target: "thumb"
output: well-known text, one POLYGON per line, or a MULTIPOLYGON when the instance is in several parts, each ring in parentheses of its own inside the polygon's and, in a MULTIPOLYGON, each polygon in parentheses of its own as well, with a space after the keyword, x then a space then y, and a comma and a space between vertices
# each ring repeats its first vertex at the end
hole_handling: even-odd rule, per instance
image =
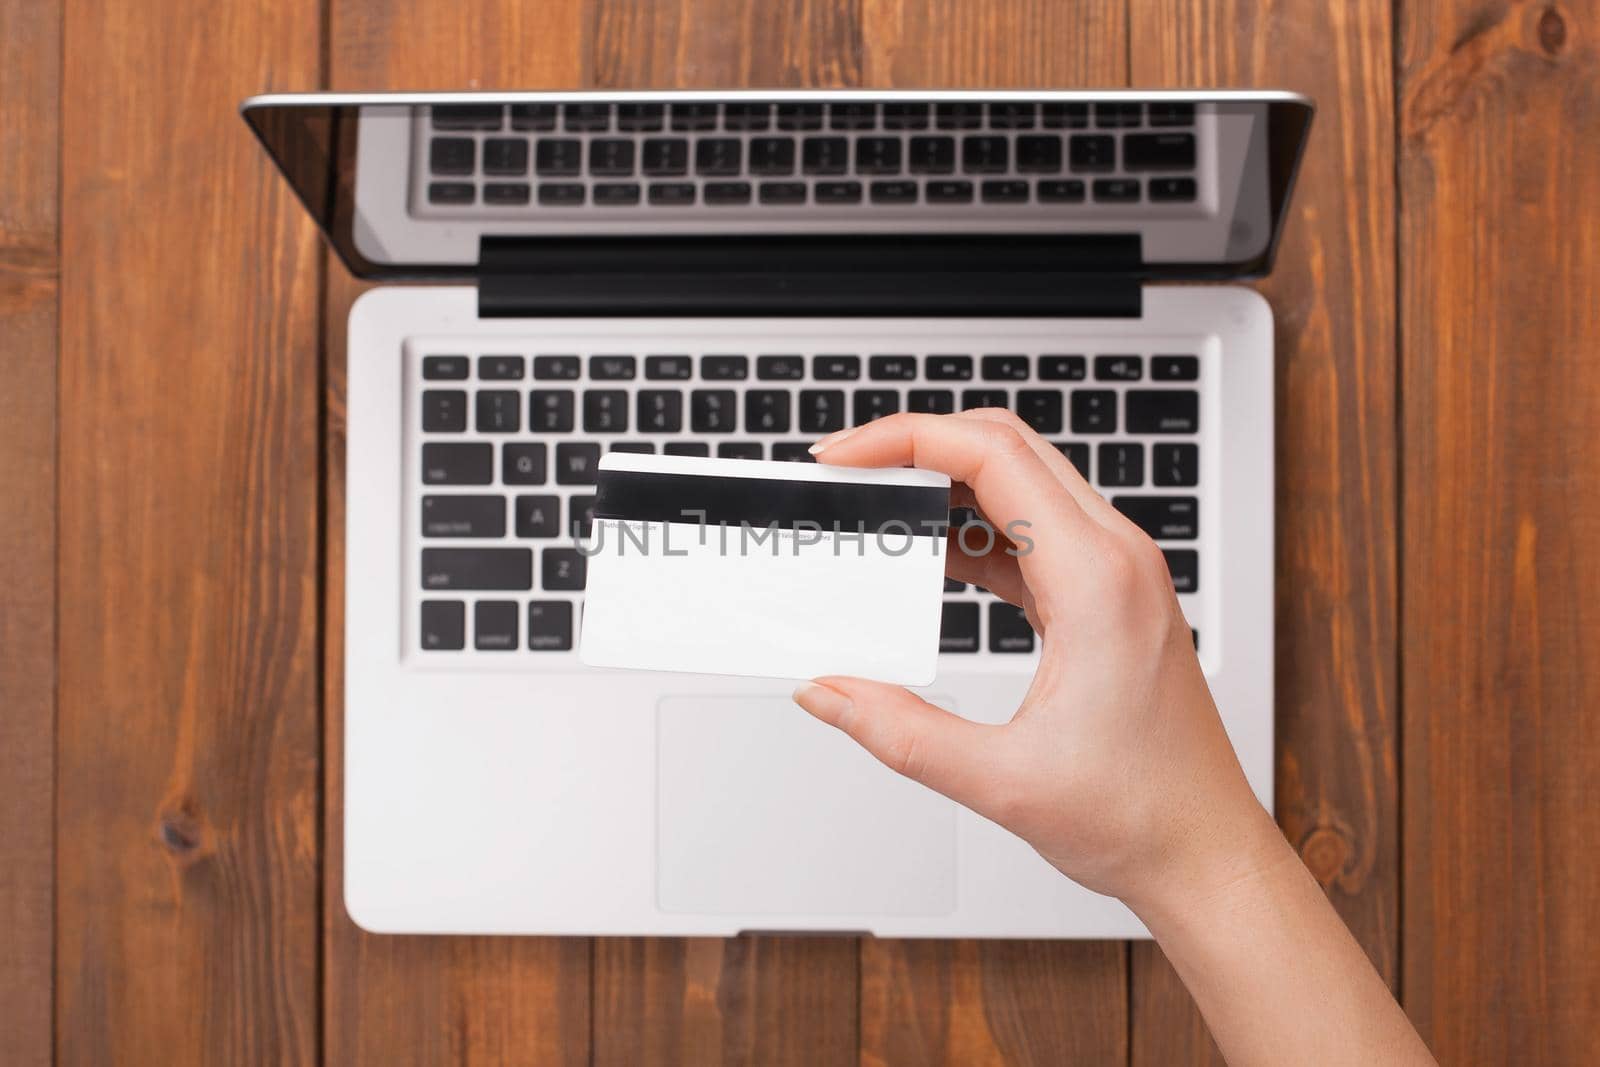
POLYGON ((975 723, 934 705, 897 686, 850 677, 830 676, 803 685, 794 692, 794 701, 818 719, 843 731, 889 768, 971 808, 982 811, 992 794, 998 771, 996 745, 1000 727, 975 723))

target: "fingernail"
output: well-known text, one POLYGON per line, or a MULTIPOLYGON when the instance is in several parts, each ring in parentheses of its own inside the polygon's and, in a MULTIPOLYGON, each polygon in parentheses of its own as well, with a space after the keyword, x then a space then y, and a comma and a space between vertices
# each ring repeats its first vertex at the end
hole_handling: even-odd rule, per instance
POLYGON ((852 701, 844 694, 828 687, 808 682, 797 688, 793 694, 793 700, 801 707, 822 721, 830 723, 836 723, 851 710, 852 701))
POLYGON ((809 447, 808 452, 813 455, 817 454, 840 443, 855 432, 858 427, 851 427, 829 434, 809 447))

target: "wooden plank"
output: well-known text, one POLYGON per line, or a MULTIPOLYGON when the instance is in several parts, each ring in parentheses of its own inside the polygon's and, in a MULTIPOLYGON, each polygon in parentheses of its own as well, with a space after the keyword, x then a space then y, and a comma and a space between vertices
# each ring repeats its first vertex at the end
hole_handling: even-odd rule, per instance
POLYGON ((1592 592, 1600 581, 1600 457, 1591 444, 1599 415, 1600 232, 1592 223, 1600 192, 1600 2, 1485 7, 1451 0, 1414 0, 1400 5, 1399 41, 1403 471, 1405 825, 1403 999, 1440 1062, 1569 1063, 1593 1061, 1600 1024, 1600 913, 1593 896, 1600 869, 1592 844, 1600 830, 1592 782, 1600 759, 1600 616, 1592 592))
POLYGON ((191 0, 138 5, 70 0, 64 20, 61 259, 57 1049, 60 1063, 311 1064, 317 1057, 318 730, 317 713, 317 263, 314 233, 239 123, 235 104, 250 92, 315 85, 321 25, 316 7, 191 0))
POLYGON ((0 0, 0 247, 0 500, 4 500, 6 521, 0 525, 0 588, 5 590, 0 619, 0 817, 0 949, 0 1048, 14 1067, 35 1067, 52 1062, 54 858, 56 471, 56 383, 58 284, 58 172, 61 4, 34 0, 0 0))
MULTIPOLYGON (((857 1045, 857 942, 848 938, 762 937, 733 939, 606 939, 595 943, 595 1061, 602 1064, 687 1063, 838 1063, 854 1056, 857 1045)), ((622 0, 598 0, 592 5, 591 78, 602 87, 838 86, 860 84, 860 25, 854 0, 804 0, 779 6, 736 0, 643 4, 622 0)))
MULTIPOLYGON (((483 938, 374 936, 355 927, 343 908, 343 714, 345 353, 348 307, 362 289, 329 254, 326 311, 326 553, 324 679, 326 753, 326 861, 324 870, 325 1062, 338 1065, 467 1063, 508 1064, 587 1063, 590 1045, 590 941, 578 938, 483 938)), ((330 0, 330 88, 341 89, 565 88, 582 81, 583 22, 577 2, 522 4, 507 0, 442 5, 393 0, 330 0)))
MULTIPOLYGON (((933 1063, 1104 1063, 1126 1059, 1128 1008, 1125 947, 1118 942, 934 942, 869 940, 862 949, 862 1062, 870 1064, 933 1063)), ((1047 87, 1120 86, 1126 83, 1125 12, 1122 0, 1095 0, 1086 4, 971 2, 952 0, 863 0, 864 84, 891 87, 1047 87)))
MULTIPOLYGON (((1320 106, 1275 273, 1259 287, 1275 308, 1277 357, 1277 819, 1384 976, 1397 981, 1398 909, 1397 687, 1395 349, 1393 138, 1390 5, 1382 0, 1316 5, 1274 0, 1169 0, 1131 5, 1130 46, 1133 85, 1280 87, 1305 92, 1320 106)), ((1133 1059, 1141 1063, 1221 1062, 1192 1002, 1158 949, 1145 943, 1133 952, 1133 1059)))

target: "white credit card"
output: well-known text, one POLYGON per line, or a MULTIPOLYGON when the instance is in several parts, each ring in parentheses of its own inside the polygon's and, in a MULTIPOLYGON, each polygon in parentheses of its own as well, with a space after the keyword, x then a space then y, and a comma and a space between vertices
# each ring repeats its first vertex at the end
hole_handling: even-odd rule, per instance
POLYGON ((950 481, 944 474, 910 469, 858 469, 803 463, 612 453, 600 460, 592 532, 582 551, 589 554, 580 658, 591 666, 801 679, 835 673, 907 685, 930 684, 937 668, 950 481))

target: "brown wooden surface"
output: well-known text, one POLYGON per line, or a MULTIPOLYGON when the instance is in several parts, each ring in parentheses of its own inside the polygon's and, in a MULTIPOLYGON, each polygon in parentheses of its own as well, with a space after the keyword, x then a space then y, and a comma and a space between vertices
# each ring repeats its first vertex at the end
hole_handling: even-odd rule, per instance
POLYGON ((1403 521, 1405 849, 1402 993, 1424 1036, 1447 1063, 1593 1063, 1600 1045, 1600 865, 1593 844, 1600 831, 1595 781, 1600 764, 1600 608, 1591 594, 1600 584, 1600 457, 1591 438, 1600 416, 1600 56, 1600 4, 1590 1, 1477 9, 1435 1, 1407 5, 1398 26, 1400 127, 1403 521))
POLYGON ((76 1063, 312 1063, 1199 1063, 1215 1055, 1202 1023, 1159 952, 1147 944, 856 941, 851 939, 528 939, 371 937, 341 908, 343 320, 358 289, 326 255, 233 113, 237 99, 261 89, 713 85, 1261 85, 1309 91, 1322 107, 1276 273, 1262 285, 1278 316, 1278 819, 1446 1062, 1580 1062, 1600 1024, 1591 779, 1600 765, 1597 570, 1600 465, 1589 442, 1599 418, 1600 118, 1595 1, 1484 8, 1459 0, 1319 4, 1304 0, 927 0, 546 0, 322 0, 321 4, 0 2, 0 590, 0 1061, 76 1063))
POLYGON ((58 287, 58 168, 61 10, 58 3, 39 0, 0 0, 0 502, 0 702, 0 1058, 14 1067, 37 1067, 52 1060, 55 667, 56 379, 58 287))

